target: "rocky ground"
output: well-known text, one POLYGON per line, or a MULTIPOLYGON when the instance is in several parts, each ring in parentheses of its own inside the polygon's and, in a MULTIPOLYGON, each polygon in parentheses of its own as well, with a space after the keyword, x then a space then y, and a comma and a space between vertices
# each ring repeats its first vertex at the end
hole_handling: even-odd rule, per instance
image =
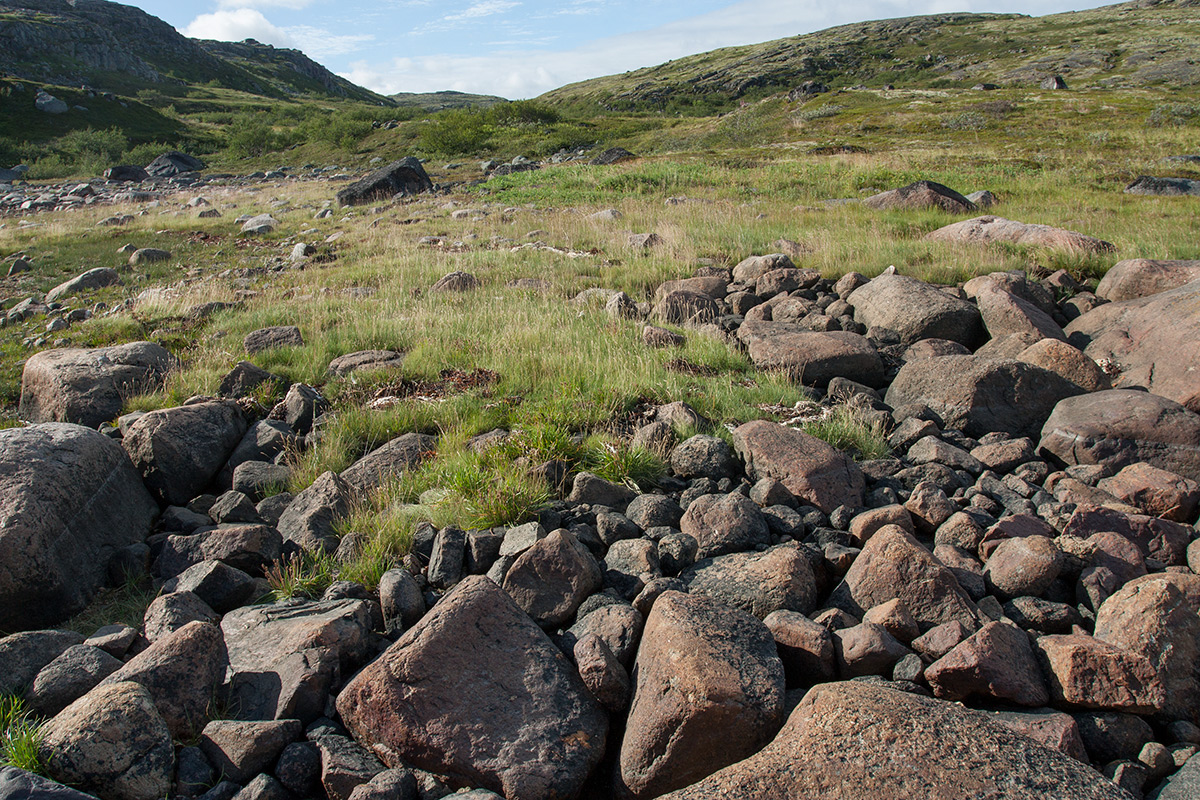
MULTIPOLYGON (((744 348, 759 369, 785 372, 887 432, 893 456, 859 462, 786 422, 821 411, 815 403, 723 433, 682 402, 644 414, 633 441, 664 453, 670 469, 651 493, 543 463, 531 468, 560 479, 561 496, 526 525, 480 530, 418 526, 411 552, 373 588, 337 581, 317 601, 264 602, 268 574, 315 552, 347 557, 362 543, 335 530, 356 499, 437 452, 438 438, 408 432, 294 495, 274 491, 288 476, 289 455, 319 439, 325 402, 315 388, 297 383, 268 415, 246 399, 265 371, 245 362, 232 367, 217 395, 118 419, 127 397, 168 377, 176 356, 154 342, 40 352, 26 362, 19 415, 33 424, 0 432, 0 630, 19 631, 0 640, 0 693, 19 693, 46 722, 39 752, 50 781, 9 766, 0 771, 0 797, 98 797, 104 800, 307 798, 572 797, 1188 798, 1200 795, 1200 413, 1199 359, 1200 262, 1122 261, 1090 292, 1066 274, 993 273, 947 288, 888 271, 871 280, 852 272, 832 281, 777 252, 664 284, 649 304, 612 290, 591 290, 616 318, 640 320, 647 346, 673 346, 676 326, 744 348), (160 589, 139 627, 109 626, 89 637, 52 628, 85 607, 100 588, 130 575, 149 574, 160 589)), ((1113 246, 1074 232, 983 215, 933 232, 931 240, 1024 242, 1097 253, 1113 246)), ((400 162, 357 185, 361 194, 420 191, 418 165, 400 162)), ((977 202, 930 183, 871 202, 936 205, 977 202)), ((297 327, 255 330, 242 344, 247 356, 298 341, 297 327)), ((398 352, 342 353, 329 370, 387 367, 398 352)), ((457 271, 440 288, 471 292, 477 279, 457 271)), ((510 435, 501 429, 472 443, 483 449, 510 435)))

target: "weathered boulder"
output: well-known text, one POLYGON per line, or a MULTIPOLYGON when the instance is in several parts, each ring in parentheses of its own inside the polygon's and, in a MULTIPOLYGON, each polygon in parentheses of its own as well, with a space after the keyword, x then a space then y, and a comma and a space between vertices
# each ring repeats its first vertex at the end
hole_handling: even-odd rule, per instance
POLYGON ((778 269, 794 268, 794 264, 789 256, 783 253, 775 253, 759 256, 750 256, 740 262, 732 269, 733 280, 751 285, 768 272, 778 269))
POLYGON ((280 558, 283 539, 274 527, 260 524, 244 524, 200 529, 188 535, 167 536, 155 566, 155 574, 165 578, 172 577, 195 565, 205 561, 216 560, 252 575, 262 576, 265 568, 280 558))
POLYGON ((866 338, 856 333, 842 331, 782 333, 755 340, 749 347, 749 355, 759 370, 785 370, 795 381, 824 388, 833 378, 842 377, 873 387, 879 387, 885 384, 884 367, 879 354, 866 338))
POLYGON ((401 367, 406 356, 405 352, 389 350, 366 350, 346 354, 333 359, 328 366, 328 372, 332 375, 343 377, 357 371, 395 370, 401 367))
POLYGON ((106 800, 157 800, 168 795, 174 766, 174 750, 168 726, 159 715, 146 689, 132 681, 99 686, 73 703, 50 721, 43 730, 39 753, 51 778, 95 793, 106 800))
POLYGON ((1019 436, 1036 436, 1059 401, 1082 393, 1082 389, 1059 375, 1027 363, 1013 360, 995 360, 973 356, 952 355, 906 362, 887 391, 886 402, 894 408, 909 404, 924 404, 938 414, 946 428, 957 428, 976 438, 995 431, 1019 436))
POLYGON ((73 422, 93 428, 114 420, 121 412, 123 404, 130 397, 156 388, 175 361, 162 346, 149 342, 135 342, 130 344, 94 349, 58 349, 39 352, 28 358, 22 373, 22 389, 18 412, 22 419, 34 422, 73 422))
POLYGON ((433 190, 433 185, 419 160, 410 156, 380 168, 337 192, 337 202, 343 206, 361 205, 373 202, 387 200, 398 194, 410 195, 433 190))
POLYGON ((566 529, 558 529, 539 541, 519 556, 506 573, 503 582, 503 587, 517 605, 545 629, 554 630, 571 619, 584 599, 599 590, 603 584, 603 575, 600 566, 589 550, 566 529))
POLYGON ((145 168, 148 175, 155 177, 170 178, 188 172, 195 172, 205 168, 204 162, 193 156, 177 151, 169 151, 158 156, 149 164, 145 168))
POLYGON ((410 764, 470 785, 488 788, 514 800, 574 797, 604 754, 608 717, 587 690, 574 667, 531 619, 492 580, 472 575, 461 582, 416 625, 346 686, 337 699, 338 713, 359 742, 374 749, 388 765, 410 764))
POLYGON ((13 631, 42 627, 59 622, 83 609, 107 579, 107 566, 118 550, 144 541, 159 510, 120 445, 105 436, 82 426, 63 423, 51 423, 0 431, 0 565, 0 630, 13 631))
POLYGON ((711 494, 698 497, 689 505, 680 522, 680 531, 695 538, 699 546, 698 555, 702 558, 751 549, 759 545, 768 544, 770 539, 769 528, 759 509, 749 498, 736 492, 727 495, 711 494))
POLYGON ((15 767, 5 766, 0 769, 0 796, 10 800, 96 800, 93 796, 43 777, 15 767))
POLYGON ((1200 359, 1200 281, 1193 281, 1177 288, 1142 298, 1102 305, 1073 320, 1065 329, 1070 341, 1097 362, 1114 364, 1120 372, 1113 380, 1114 388, 1140 388, 1175 401, 1200 413, 1200 374, 1193 367, 1200 359))
POLYGON ((668 324, 701 323, 714 321, 720 314, 720 307, 709 295, 687 290, 676 290, 665 295, 655 304, 654 311, 655 317, 668 324))
POLYGON ((101 288, 112 285, 118 285, 122 282, 117 272, 110 268, 93 268, 51 289, 46 296, 46 303, 58 301, 64 298, 71 297, 84 291, 101 288))
POLYGON ((1174 401, 1149 393, 1132 390, 1113 389, 1064 399, 1057 404, 1042 428, 1039 449, 1069 465, 1103 465, 1116 471, 1138 462, 1145 462, 1193 480, 1200 480, 1200 416, 1174 401))
POLYGON ((951 572, 909 533, 896 526, 885 526, 870 538, 829 600, 830 605, 844 610, 858 618, 867 610, 894 599, 901 599, 923 633, 940 624, 957 621, 973 631, 979 627, 981 620, 977 609, 951 572))
POLYGON ((755 481, 765 478, 775 478, 797 498, 828 513, 843 505, 853 508, 862 507, 865 478, 853 460, 824 442, 804 432, 766 421, 759 420, 743 424, 733 432, 735 450, 745 463, 747 475, 755 481))
POLYGON ((282 347, 298 347, 303 346, 304 342, 302 334, 297 326, 275 326, 252 331, 243 338, 243 347, 246 353, 251 354, 282 347))
POLYGON ((854 290, 846 300, 854 309, 855 321, 868 327, 880 327, 896 331, 902 342, 910 344, 922 339, 942 339, 972 347, 983 337, 982 320, 978 309, 970 303, 915 278, 894 274, 883 274, 854 290))
POLYGON ((1200 260, 1157 260, 1140 258, 1121 261, 1109 268, 1100 281, 1095 293, 1099 297, 1112 302, 1118 302, 1136 299, 1171 290, 1200 278, 1200 260))
POLYGON ((987 244, 998 242, 1090 253, 1103 253, 1115 251, 1115 246, 1108 242, 1076 232, 1044 225, 1024 223, 993 216, 983 216, 945 226, 926 235, 925 239, 929 241, 952 243, 987 244))
POLYGON ((353 493, 351 486, 334 472, 326 472, 317 478, 312 484, 297 495, 282 513, 276 526, 283 539, 294 543, 309 552, 336 551, 338 539, 334 524, 349 515, 353 493))
POLYGON ((738 608, 762 619, 773 612, 783 610, 811 613, 817 606, 819 589, 810 561, 796 546, 782 545, 763 552, 735 553, 699 561, 680 576, 690 593, 710 597, 731 607, 738 608))
POLYGON ((804 697, 774 741, 761 752, 683 790, 664 796, 664 800, 716 800, 723 797, 744 800, 777 800, 781 798, 849 798, 955 800, 965 797, 992 797, 1007 800, 1042 800, 1051 796, 1079 800, 1128 800, 1129 795, 1089 767, 1070 757, 1051 750, 979 713, 954 704, 897 691, 875 683, 844 682, 818 685, 804 697))
POLYGON ((835 648, 832 634, 826 627, 811 620, 800 612, 780 610, 772 613, 763 620, 775 640, 778 654, 784 666, 788 689, 829 681, 836 677, 837 663, 835 648))
POLYGON ((140 471, 147 487, 163 505, 185 505, 204 490, 215 478, 247 431, 248 423, 245 415, 238 406, 230 402, 202 402, 194 404, 153 411, 138 418, 127 430, 122 443, 135 467, 140 471))
POLYGON ((251 720, 276 719, 298 719, 307 724, 324 713, 326 699, 336 678, 357 668, 368 655, 371 614, 369 604, 361 600, 337 600, 316 602, 288 601, 262 606, 249 606, 227 613, 220 623, 228 651, 231 672, 230 695, 237 718, 251 720))
POLYGON ((68 649, 84 642, 84 637, 76 632, 55 630, 38 630, 21 632, 0 638, 0 695, 20 695, 32 684, 39 672, 68 649))
POLYGON ((244 784, 253 779, 255 775, 270 768, 287 745, 301 737, 302 728, 298 720, 251 721, 215 720, 206 725, 200 734, 199 747, 210 762, 225 779, 244 784))
POLYGON ((1195 519, 1197 507, 1200 503, 1200 483, 1144 462, 1137 462, 1121 469, 1117 474, 1098 481, 1097 488, 1110 494, 1118 499, 1143 510, 1146 514, 1185 524, 1195 519))
POLYGON ((1022 297, 998 287, 989 286, 976 293, 976 301, 986 329, 990 337, 994 339, 1007 335, 1020 334, 1043 339, 1065 340, 1066 336, 1061 328, 1047 312, 1022 297))
POLYGON ((1145 657, 1084 634, 1042 636, 1036 640, 1035 647, 1055 708, 1113 710, 1139 714, 1151 714, 1161 710, 1165 702, 1164 688, 1158 681, 1158 674, 1153 664, 1145 657))
POLYGON ((1125 193, 1137 195, 1169 196, 1200 195, 1200 181, 1186 178, 1172 177, 1140 176, 1125 188, 1125 193))
POLYGON ((1041 707, 1049 701, 1049 693, 1029 640, 1024 631, 1013 625, 1000 622, 991 622, 925 669, 925 677, 938 698, 961 701, 972 697, 1010 702, 1028 707, 1041 707))
POLYGON ((361 493, 378 487, 387 481, 399 479, 402 475, 435 453, 437 441, 436 437, 418 433, 407 433, 391 440, 359 459, 339 475, 354 490, 361 493))
POLYGON ((634 797, 651 798, 687 785, 755 752, 769 741, 783 720, 784 673, 772 636, 763 624, 749 615, 708 598, 669 591, 659 597, 648 618, 635 672, 636 685, 619 759, 618 783, 634 797))
POLYGON ((24 696, 29 706, 43 716, 50 718, 92 689, 106 677, 121 667, 122 661, 99 648, 84 643, 70 647, 40 671, 24 696))
POLYGON ((926 180, 920 180, 902 187, 885 191, 869 197, 862 201, 867 207, 883 210, 916 210, 939 209, 952 213, 965 213, 976 210, 976 205, 958 192, 944 185, 926 180))
POLYGON ((1095 361, 1064 341, 1053 338, 1046 338, 1031 345, 1017 354, 1016 359, 1050 371, 1077 385, 1086 392, 1094 392, 1111 388, 1110 380, 1095 361))

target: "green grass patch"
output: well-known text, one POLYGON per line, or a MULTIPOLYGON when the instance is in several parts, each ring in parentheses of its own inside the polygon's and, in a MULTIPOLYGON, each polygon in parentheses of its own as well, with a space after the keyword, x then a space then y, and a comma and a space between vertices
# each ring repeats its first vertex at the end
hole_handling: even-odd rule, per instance
POLYGON ((23 699, 10 695, 2 695, 0 699, 0 764, 8 765, 37 774, 44 774, 44 768, 39 755, 41 740, 41 723, 25 706, 23 699))

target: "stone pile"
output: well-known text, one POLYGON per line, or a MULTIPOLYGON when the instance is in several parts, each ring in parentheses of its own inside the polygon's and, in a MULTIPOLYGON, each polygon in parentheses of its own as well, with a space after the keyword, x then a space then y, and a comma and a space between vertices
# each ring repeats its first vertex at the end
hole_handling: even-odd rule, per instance
MULTIPOLYGON (((251 418, 235 398, 274 376, 245 362, 233 368, 218 396, 112 421, 111 402, 132 382, 161 380, 158 360, 49 354, 28 366, 21 407, 36 425, 0 433, 0 607, 0 681, 49 719, 41 749, 50 777, 106 800, 442 797, 458 789, 475 798, 704 797, 845 797, 1178 798, 1195 796, 1200 752, 1200 382, 1194 371, 1200 281, 1187 281, 1192 266, 1124 261, 1098 296, 1058 272, 1039 281, 1020 273, 986 275, 959 287, 935 287, 890 271, 872 280, 851 272, 834 283, 776 253, 664 285, 651 305, 606 301, 616 315, 645 317, 744 347, 759 368, 784 371, 888 431, 892 457, 857 462, 804 431, 762 420, 678 440, 675 422, 704 430, 708 423, 682 404, 660 407, 634 438, 660 449, 671 469, 649 493, 583 473, 565 477, 562 496, 526 525, 484 531, 418 526, 411 553, 372 589, 335 582, 320 600, 263 603, 266 571, 316 552, 348 558, 356 538, 336 533, 356 498, 434 454, 438 440, 414 433, 396 438, 293 496, 271 490, 289 478, 287 455, 318 434, 327 405, 316 389, 296 383, 266 420, 251 418), (139 629, 113 625, 88 638, 51 629, 108 583, 147 572, 162 586, 139 629)), ((303 341, 297 329, 269 329, 246 337, 246 351, 303 341)), ((404 354, 376 351, 342 357, 330 367, 398 362, 404 354)), ((0 786, 33 787, 41 779, 5 769, 0 786)))

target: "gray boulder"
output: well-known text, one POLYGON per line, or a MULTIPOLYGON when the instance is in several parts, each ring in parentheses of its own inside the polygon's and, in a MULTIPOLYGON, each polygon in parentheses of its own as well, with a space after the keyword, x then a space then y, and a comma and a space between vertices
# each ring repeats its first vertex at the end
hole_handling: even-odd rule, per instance
POLYGON ((124 447, 134 465, 141 473, 146 486, 165 505, 185 505, 210 485, 246 432, 248 425, 245 415, 238 406, 230 402, 201 402, 195 404, 153 411, 141 417, 129 427, 123 440, 124 447))
POLYGON ((982 320, 978 309, 970 303, 915 278, 893 274, 883 274, 851 292, 847 300, 854 309, 855 321, 868 327, 880 327, 896 331, 903 343, 910 344, 919 340, 932 338, 948 340, 972 347, 983 338, 982 320))
POLYGON ((64 298, 71 297, 84 291, 101 288, 112 285, 118 285, 122 283, 117 271, 110 268, 93 268, 51 289, 46 296, 46 302, 54 302, 64 298))
POLYGON ((15 631, 41 627, 61 621, 83 609, 106 580, 108 563, 119 550, 144 541, 159 510, 118 443, 78 424, 51 423, 0 431, 0 565, 0 630, 15 631))
POLYGON ((433 190, 433 185, 419 160, 410 156, 386 165, 344 188, 337 193, 337 201, 339 205, 350 206, 388 200, 398 194, 411 195, 433 190))

